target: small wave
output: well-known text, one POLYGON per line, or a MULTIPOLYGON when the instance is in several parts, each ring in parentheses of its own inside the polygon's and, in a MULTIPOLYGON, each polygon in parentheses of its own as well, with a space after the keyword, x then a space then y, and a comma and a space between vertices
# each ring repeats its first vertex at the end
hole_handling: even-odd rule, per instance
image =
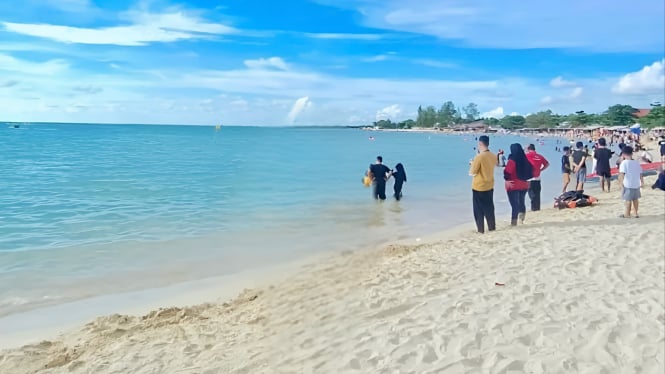
POLYGON ((133 182, 133 180, 125 179, 97 179, 93 180, 90 180, 90 182, 133 182))
POLYGON ((18 297, 10 297, 0 301, 0 308, 3 307, 19 306, 24 305, 30 302, 29 300, 24 298, 18 297))

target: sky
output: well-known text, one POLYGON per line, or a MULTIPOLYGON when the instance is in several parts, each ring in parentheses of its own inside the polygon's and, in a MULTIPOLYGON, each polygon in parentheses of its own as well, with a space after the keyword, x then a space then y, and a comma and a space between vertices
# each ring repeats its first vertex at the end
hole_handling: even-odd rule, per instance
POLYGON ((619 103, 647 109, 652 102, 665 103, 665 6, 663 0, 604 1, 598 0, 259 0, 191 0, 187 1, 81 0, 24 0, 0 2, 0 120, 26 122, 146 123, 213 125, 364 125, 380 119, 402 120, 414 117, 419 105, 438 107, 448 99, 460 106, 475 102, 483 116, 496 118, 515 113, 524 115, 550 109, 558 113, 599 112, 619 103))

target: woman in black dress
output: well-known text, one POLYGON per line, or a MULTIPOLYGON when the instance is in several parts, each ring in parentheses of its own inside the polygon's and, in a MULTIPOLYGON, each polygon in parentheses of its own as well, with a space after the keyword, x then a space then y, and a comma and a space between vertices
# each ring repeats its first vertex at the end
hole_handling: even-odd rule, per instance
POLYGON ((402 192, 403 184, 407 181, 407 177, 403 165, 399 162, 395 167, 395 169, 392 174, 392 176, 394 179, 394 197, 399 201, 402 196, 402 192))

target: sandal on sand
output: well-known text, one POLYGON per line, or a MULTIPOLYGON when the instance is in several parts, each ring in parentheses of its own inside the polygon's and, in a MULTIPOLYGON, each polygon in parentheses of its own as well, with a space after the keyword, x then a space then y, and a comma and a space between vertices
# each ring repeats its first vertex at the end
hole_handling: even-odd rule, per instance
POLYGON ((631 216, 626 216, 623 214, 622 214, 618 216, 620 217, 618 218, 631 218, 631 216))
POLYGON ((638 215, 634 216, 634 218, 641 218, 639 217, 641 216, 638 215))

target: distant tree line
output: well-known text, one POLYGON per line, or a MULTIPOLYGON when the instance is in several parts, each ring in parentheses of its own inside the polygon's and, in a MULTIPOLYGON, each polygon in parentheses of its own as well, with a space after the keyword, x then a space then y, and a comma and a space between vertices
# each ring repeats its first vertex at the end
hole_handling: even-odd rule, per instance
POLYGON ((388 119, 374 122, 374 126, 381 128, 408 129, 413 127, 430 128, 442 128, 469 123, 480 120, 493 127, 501 127, 508 130, 527 128, 553 128, 565 124, 571 127, 582 127, 595 125, 606 126, 629 126, 637 122, 644 128, 651 128, 665 126, 665 107, 658 103, 651 104, 650 114, 638 119, 635 115, 639 110, 629 105, 618 104, 611 106, 605 111, 601 113, 587 113, 583 111, 563 115, 554 113, 550 110, 542 111, 525 116, 519 115, 509 115, 500 119, 492 118, 481 118, 476 103, 471 103, 460 109, 452 101, 447 101, 437 110, 433 105, 423 108, 419 106, 416 120, 410 119, 399 122, 392 122, 388 119))

